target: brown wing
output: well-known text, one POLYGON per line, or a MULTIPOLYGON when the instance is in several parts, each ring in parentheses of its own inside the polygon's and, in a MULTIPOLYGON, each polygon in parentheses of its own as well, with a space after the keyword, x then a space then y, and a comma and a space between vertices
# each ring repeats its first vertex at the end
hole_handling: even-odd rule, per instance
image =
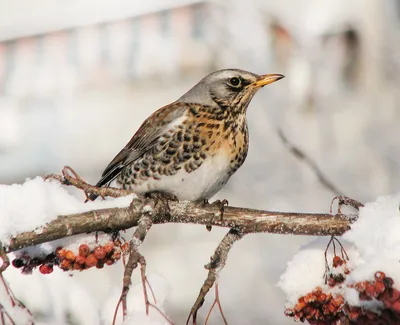
POLYGON ((188 108, 187 104, 175 102, 159 109, 148 118, 146 119, 138 130, 127 144, 110 163, 103 172, 102 177, 96 185, 98 187, 107 186, 115 179, 116 179, 124 168, 126 166, 142 156, 156 145, 160 137, 165 131, 165 126, 169 124, 183 116, 188 108))

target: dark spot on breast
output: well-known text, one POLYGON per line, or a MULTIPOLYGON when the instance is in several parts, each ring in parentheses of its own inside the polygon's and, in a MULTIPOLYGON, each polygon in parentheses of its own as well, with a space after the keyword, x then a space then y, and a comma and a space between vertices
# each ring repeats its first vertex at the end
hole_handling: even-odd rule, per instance
POLYGON ((167 154, 170 155, 174 155, 176 153, 176 149, 172 148, 168 148, 166 151, 167 154))
POLYGON ((174 141, 170 141, 169 143, 169 147, 175 149, 177 149, 179 147, 179 143, 174 141))
POLYGON ((176 137, 178 141, 182 142, 183 140, 183 132, 182 131, 178 131, 176 137))

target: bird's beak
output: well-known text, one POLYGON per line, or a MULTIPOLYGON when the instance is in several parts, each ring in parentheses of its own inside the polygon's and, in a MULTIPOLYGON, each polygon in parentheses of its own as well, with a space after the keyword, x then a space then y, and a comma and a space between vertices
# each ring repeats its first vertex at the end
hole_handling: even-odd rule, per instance
POLYGON ((285 75, 277 74, 265 74, 267 75, 262 75, 258 78, 259 79, 252 84, 257 87, 262 87, 269 84, 277 81, 285 77, 283 76, 285 75))

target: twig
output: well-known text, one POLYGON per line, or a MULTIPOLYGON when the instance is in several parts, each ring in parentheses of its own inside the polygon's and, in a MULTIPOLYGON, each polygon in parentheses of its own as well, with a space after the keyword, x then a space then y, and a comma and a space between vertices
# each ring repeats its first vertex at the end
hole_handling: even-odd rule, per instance
POLYGON ((152 225, 152 216, 154 205, 152 208, 149 204, 144 206, 142 215, 139 220, 137 228, 136 228, 129 246, 129 258, 127 263, 126 263, 123 280, 123 286, 120 298, 115 312, 114 317, 113 325, 115 324, 116 317, 120 302, 122 303, 123 319, 126 320, 127 312, 127 295, 129 291, 131 283, 131 278, 134 268, 135 270, 139 263, 141 266, 142 283, 144 295, 146 314, 148 314, 149 302, 147 293, 146 282, 146 277, 145 273, 146 267, 146 262, 144 257, 140 254, 138 250, 145 238, 147 233, 152 225))
POLYGON ((317 177, 319 181, 324 187, 335 195, 343 195, 343 192, 338 189, 323 173, 315 162, 309 157, 300 149, 289 141, 281 128, 278 129, 278 134, 281 139, 283 143, 289 151, 289 152, 293 154, 297 159, 302 160, 310 167, 317 177))
POLYGON ((0 243, 0 257, 2 260, 2 264, 0 268, 0 275, 7 269, 10 264, 10 262, 6 252, 3 247, 2 243, 0 243))
POLYGON ((228 325, 226 318, 223 312, 219 297, 219 288, 218 281, 216 281, 215 286, 215 298, 213 303, 207 315, 204 325, 208 325, 208 321, 212 311, 216 304, 217 304, 220 311, 221 316, 225 325, 228 325))
POLYGON ((332 199, 330 207, 330 212, 332 215, 333 205, 336 200, 338 203, 337 209, 337 213, 341 214, 342 212, 341 208, 344 205, 353 207, 355 210, 359 211, 359 209, 365 205, 360 202, 358 202, 358 201, 346 196, 338 195, 340 196, 336 196, 332 199))
POLYGON ((77 188, 82 190, 85 194, 88 199, 88 194, 94 194, 103 198, 107 196, 114 197, 118 197, 130 195, 135 193, 133 191, 110 187, 98 187, 91 185, 87 183, 69 166, 65 166, 62 171, 62 176, 55 174, 50 174, 44 177, 45 180, 52 179, 58 180, 61 183, 68 186, 73 186, 77 188), (70 172, 72 175, 71 177, 70 172))
POLYGON ((193 319, 193 324, 196 324, 197 314, 198 311, 203 304, 204 303, 204 299, 210 289, 214 284, 220 272, 225 265, 229 252, 231 248, 234 243, 242 238, 244 234, 239 227, 231 228, 230 230, 224 237, 216 249, 214 254, 211 258, 210 263, 204 267, 209 270, 208 275, 190 312, 185 325, 188 325, 191 318, 193 319))
MULTIPOLYGON (((16 307, 25 310, 32 318, 32 314, 30 311, 22 302, 18 300, 5 280, 1 272, 0 275, 0 280, 4 288, 6 293, 10 300, 11 305, 14 309, 16 307)), ((1 320, 3 323, 1 324, 5 324, 4 320, 4 316, 5 314, 11 323, 11 324, 15 324, 15 323, 9 314, 1 303, 0 301, 1 320)), ((33 322, 32 322, 28 324, 33 324, 33 322)))

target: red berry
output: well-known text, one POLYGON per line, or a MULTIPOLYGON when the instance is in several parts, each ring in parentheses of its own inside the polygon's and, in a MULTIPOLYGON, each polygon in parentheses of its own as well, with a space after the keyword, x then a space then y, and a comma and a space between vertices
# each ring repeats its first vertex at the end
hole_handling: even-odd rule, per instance
POLYGON ((386 288, 385 287, 384 283, 381 281, 376 281, 375 286, 375 291, 377 294, 378 295, 384 292, 386 288))
POLYGON ((386 288, 392 288, 393 284, 394 284, 394 280, 390 277, 387 277, 383 279, 383 281, 385 285, 386 288))
POLYGON ((304 301, 307 305, 308 304, 315 301, 316 300, 316 296, 314 294, 310 293, 308 294, 304 297, 304 301))
POLYGON ((85 264, 88 268, 92 267, 97 265, 98 260, 97 259, 93 254, 89 254, 86 259, 85 264))
POLYGON ((389 293, 390 293, 390 298, 389 298, 392 303, 400 299, 400 292, 396 289, 394 289, 392 288, 389 293))
POLYGON ((367 282, 365 281, 361 282, 357 282, 355 285, 356 290, 360 292, 364 292, 367 286, 367 282))
POLYGON ((63 259, 60 264, 60 268, 64 269, 65 270, 69 270, 71 267, 71 262, 69 260, 65 259, 63 259))
POLYGON ((386 276, 384 272, 379 271, 377 272, 376 272, 374 276, 376 280, 380 280, 382 281, 386 276))
POLYGON ((375 286, 371 283, 369 283, 366 287, 365 292, 367 296, 372 297, 376 297, 377 295, 376 291, 375 290, 375 286))
POLYGON ((87 257, 90 253, 90 249, 88 245, 86 244, 81 244, 79 247, 79 255, 85 257, 87 257))
POLYGON ((99 246, 95 248, 93 253, 95 257, 99 260, 101 260, 105 258, 106 257, 106 253, 105 249, 101 246, 99 246))
POLYGON ((122 251, 126 251, 128 249, 129 245, 127 242, 125 243, 122 245, 121 244, 121 249, 122 251))
POLYGON ((85 264, 86 258, 84 256, 78 255, 75 260, 75 262, 81 265, 85 264))
POLYGON ((334 256, 333 261, 333 267, 337 267, 341 265, 342 265, 343 261, 342 260, 339 256, 334 256))
POLYGON ((105 251, 106 251, 107 254, 112 252, 114 248, 114 243, 111 241, 107 243, 103 246, 105 251))
POLYGON ((41 266, 40 264, 39 271, 43 274, 49 274, 53 272, 53 265, 47 264, 42 264, 41 266))
POLYGON ((358 318, 360 315, 361 314, 357 311, 349 311, 347 314, 348 317, 350 321, 355 322, 358 318))
POLYGON ((70 250, 68 250, 65 255, 65 257, 67 260, 74 261, 75 259, 75 254, 70 250))
POLYGON ((82 265, 77 263, 76 261, 74 264, 73 262, 73 269, 76 270, 82 270, 82 265))
POLYGON ((335 307, 339 307, 343 305, 344 301, 344 300, 343 296, 339 295, 337 296, 331 300, 331 302, 335 307))
POLYGON ((295 311, 299 311, 303 310, 306 306, 306 304, 303 297, 299 298, 298 302, 295 307, 295 311))
POLYGON ((63 248, 59 247, 57 248, 55 253, 56 253, 57 258, 61 259, 65 258, 66 252, 67 251, 63 248))
POLYGON ((393 303, 391 307, 393 311, 397 312, 395 313, 400 313, 400 301, 397 301, 393 303))
POLYGON ((114 264, 114 261, 110 259, 107 259, 105 262, 106 265, 110 265, 109 266, 114 264))

